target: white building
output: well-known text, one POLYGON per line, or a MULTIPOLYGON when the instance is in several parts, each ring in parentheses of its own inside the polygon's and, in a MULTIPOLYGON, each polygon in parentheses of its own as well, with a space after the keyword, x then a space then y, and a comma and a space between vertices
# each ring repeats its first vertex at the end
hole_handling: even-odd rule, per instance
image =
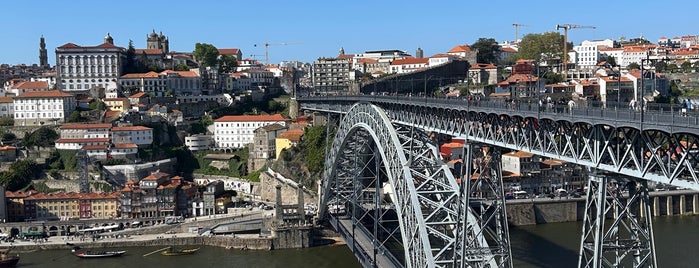
POLYGON ((97 46, 79 46, 70 42, 55 49, 56 57, 57 82, 60 90, 69 91, 83 91, 98 87, 106 88, 108 83, 117 80, 122 71, 122 66, 125 59, 125 49, 114 45, 112 37, 108 33, 104 39, 104 43, 97 46))
POLYGON ((214 143, 213 136, 209 135, 191 135, 193 136, 189 136, 185 137, 185 144, 190 151, 209 150, 212 146, 214 143))
POLYGON ((5 117, 14 117, 14 108, 13 97, 0 97, 0 117, 4 118, 5 117))
POLYGON ((61 138, 55 141, 55 145, 56 149, 71 150, 77 150, 81 149, 85 146, 106 146, 110 143, 108 138, 83 138, 75 139, 65 138, 61 138))
POLYGON ((429 65, 429 58, 407 58, 403 59, 394 60, 391 64, 390 69, 391 73, 408 73, 422 70, 426 69, 429 65))
POLYGON ((123 91, 128 92, 134 92, 138 91, 148 93, 153 93, 154 96, 159 97, 165 96, 167 91, 171 90, 172 95, 176 96, 191 95, 201 95, 202 85, 201 77, 196 72, 190 71, 177 71, 167 70, 160 73, 153 72, 143 73, 134 73, 122 75, 119 79, 119 84, 123 91))
POLYGON ((229 149, 233 149, 242 148, 248 144, 253 142, 254 135, 254 131, 258 128, 276 123, 285 126, 291 121, 278 114, 273 115, 250 115, 228 116, 224 116, 214 121, 214 139, 216 148, 229 149))
POLYGON ((9 89, 6 93, 7 95, 18 96, 25 93, 29 92, 44 91, 49 91, 49 83, 44 81, 36 81, 28 82, 24 81, 26 82, 21 82, 16 84, 9 89))
POLYGON ((113 125, 106 123, 108 124, 68 124, 61 126, 60 131, 60 137, 66 139, 79 139, 86 138, 90 139, 95 138, 110 138, 110 129, 113 125))
POLYGON ((578 69, 585 70, 591 70, 595 68, 600 58, 600 53, 597 48, 601 46, 606 47, 614 47, 614 41, 610 39, 606 39, 604 40, 595 40, 591 41, 587 40, 583 41, 580 45, 573 47, 576 57, 572 59, 574 59, 578 69))
POLYGON ((112 127, 111 131, 112 133, 112 144, 135 144, 139 146, 145 146, 149 145, 153 143, 153 130, 150 128, 142 126, 122 126, 118 127, 112 127))
POLYGON ((19 126, 32 125, 57 124, 65 122, 66 120, 75 109, 77 104, 73 95, 57 90, 49 91, 28 92, 14 98, 13 102, 14 106, 14 111, 15 125, 19 126))
MULTIPOLYGON (((452 61, 456 58, 456 56, 448 54, 436 54, 430 57, 427 65, 430 67, 438 66, 439 65, 448 63, 452 61)), ((476 64, 472 64, 470 65, 474 65, 476 64)))

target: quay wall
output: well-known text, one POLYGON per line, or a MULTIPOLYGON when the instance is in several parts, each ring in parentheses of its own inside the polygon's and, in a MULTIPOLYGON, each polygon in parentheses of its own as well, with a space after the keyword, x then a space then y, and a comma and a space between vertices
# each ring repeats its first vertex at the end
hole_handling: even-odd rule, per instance
MULTIPOLYGON (((108 241, 84 242, 73 242, 73 244, 82 248, 99 249, 133 247, 150 247, 155 246, 159 247, 176 246, 188 247, 197 246, 208 246, 221 247, 229 249, 270 250, 274 248, 273 239, 267 237, 251 238, 247 237, 243 238, 235 236, 213 236, 209 237, 199 236, 194 237, 166 237, 158 239, 148 240, 130 240, 108 241)), ((13 245, 13 251, 22 252, 27 252, 41 250, 69 250, 73 247, 65 244, 35 244, 33 245, 13 245)))
MULTIPOLYGON (((582 221, 585 214, 585 198, 577 198, 557 199, 530 199, 508 200, 506 204, 507 217, 510 224, 518 226, 560 222, 582 221)), ((699 214, 699 193, 687 190, 679 191, 651 192, 649 198, 652 216, 689 215, 695 215, 699 214)))

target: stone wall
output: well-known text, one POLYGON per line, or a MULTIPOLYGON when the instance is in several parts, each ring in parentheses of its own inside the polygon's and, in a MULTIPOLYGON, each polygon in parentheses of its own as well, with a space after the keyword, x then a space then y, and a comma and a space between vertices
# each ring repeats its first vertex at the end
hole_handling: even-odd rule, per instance
POLYGON ((579 221, 583 219, 585 210, 585 199, 544 200, 535 200, 527 202, 508 202, 506 206, 508 222, 512 225, 530 225, 547 223, 564 222, 579 221))
MULTIPOLYGON (((261 172, 260 177, 261 193, 260 191, 261 200, 267 202, 275 202, 276 198, 276 185, 281 185, 282 199, 282 203, 285 205, 293 205, 298 203, 298 186, 288 183, 279 180, 266 172, 261 172)), ((304 189, 304 204, 309 204, 314 205, 318 202, 315 194, 304 189)))

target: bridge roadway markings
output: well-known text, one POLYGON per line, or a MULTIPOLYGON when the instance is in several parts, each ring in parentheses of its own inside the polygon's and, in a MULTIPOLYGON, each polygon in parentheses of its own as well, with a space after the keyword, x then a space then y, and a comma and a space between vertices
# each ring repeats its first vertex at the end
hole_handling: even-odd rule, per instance
MULTIPOLYGON (((367 252, 367 250, 373 248, 372 239, 360 228, 355 228, 354 237, 354 241, 359 244, 360 249, 364 251, 364 254, 370 257, 374 255, 373 252, 367 252)), ((376 253, 376 259, 377 267, 397 267, 399 266, 394 266, 392 262, 389 257, 381 253, 376 253)), ((352 221, 348 219, 338 219, 338 221, 341 225, 343 230, 351 231, 353 227, 352 221)), ((350 249, 353 249, 353 246, 346 241, 345 241, 350 249)), ((346 235, 350 236, 353 234, 349 233, 346 235)))

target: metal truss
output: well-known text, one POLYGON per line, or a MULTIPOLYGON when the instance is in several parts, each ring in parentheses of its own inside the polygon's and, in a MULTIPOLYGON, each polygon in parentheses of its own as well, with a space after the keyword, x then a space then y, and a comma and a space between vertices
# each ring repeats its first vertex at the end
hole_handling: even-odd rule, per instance
MULTIPOLYGON (((540 114, 501 109, 484 109, 468 106, 462 100, 458 105, 451 102, 437 103, 441 100, 426 99, 422 101, 395 99, 379 99, 371 102, 383 108, 392 122, 419 128, 513 150, 520 150, 551 158, 558 159, 605 171, 628 175, 632 177, 699 190, 699 132, 696 128, 665 126, 658 126, 663 122, 629 121, 617 122, 603 117, 567 116, 559 114, 540 114)), ((340 113, 344 113, 351 103, 349 99, 344 101, 335 101, 302 103, 303 109, 340 113)))
POLYGON ((494 267, 487 264, 494 261, 498 267, 512 267, 512 259, 505 203, 501 170, 501 158, 500 149, 496 147, 475 146, 471 143, 466 143, 464 149, 464 158, 466 174, 462 179, 465 191, 464 198, 471 210, 470 215, 475 215, 474 221, 482 233, 464 237, 468 241, 464 242, 469 267, 494 267), (477 241, 473 239, 485 239, 487 243, 477 241), (478 245, 490 245, 486 250, 478 245))
POLYGON ((347 233, 351 232, 353 241, 362 240, 353 234, 371 234, 371 245, 349 246, 354 251, 360 248, 365 252, 355 252, 364 266, 447 267, 498 267, 496 259, 490 251, 483 226, 469 210, 452 173, 441 160, 437 148, 424 131, 414 128, 392 124, 386 114, 379 107, 361 102, 348 110, 338 128, 333 144, 328 150, 321 189, 320 217, 335 218, 335 222, 344 220, 351 221, 353 227, 342 230, 347 233), (464 256, 475 252, 480 255, 464 256), (364 261, 367 257, 372 260, 364 261))
POLYGON ((645 180, 638 183, 633 180, 610 179, 605 176, 592 174, 588 183, 587 202, 580 251, 578 267, 657 267, 653 236, 650 204, 645 180))

